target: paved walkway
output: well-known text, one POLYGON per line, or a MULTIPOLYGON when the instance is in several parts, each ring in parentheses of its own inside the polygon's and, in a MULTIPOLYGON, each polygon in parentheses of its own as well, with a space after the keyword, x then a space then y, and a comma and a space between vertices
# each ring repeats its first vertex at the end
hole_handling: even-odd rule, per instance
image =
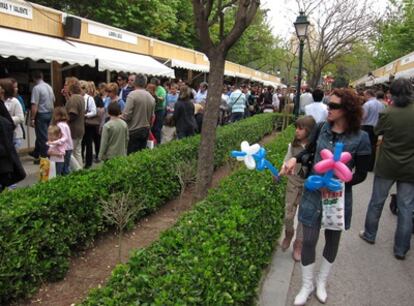
MULTIPOLYGON (((405 261, 395 260, 392 250, 394 233, 396 224, 396 216, 392 215, 388 207, 389 199, 386 203, 381 220, 376 245, 370 245, 360 239, 357 234, 363 227, 366 210, 370 196, 373 177, 371 173, 366 181, 354 188, 353 216, 351 230, 343 233, 338 256, 329 279, 327 305, 345 306, 410 306, 414 305, 414 248, 408 253, 405 261)), ((262 287, 259 305, 264 306, 278 306, 293 305, 294 298, 300 288, 301 282, 300 264, 293 264, 289 252, 284 253, 277 249, 274 255, 272 265, 262 287)), ((317 249, 317 263, 316 270, 318 270, 324 242, 322 234, 317 249)), ((313 295, 306 305, 321 305, 313 295)))
MULTIPOLYGON (((24 168, 26 172, 26 178, 22 181, 16 184, 18 188, 30 186, 38 182, 39 180, 39 165, 33 163, 33 158, 26 154, 22 154, 24 155, 20 155, 20 159, 24 168)), ((93 163, 91 168, 95 168, 102 164, 102 163, 93 163)))

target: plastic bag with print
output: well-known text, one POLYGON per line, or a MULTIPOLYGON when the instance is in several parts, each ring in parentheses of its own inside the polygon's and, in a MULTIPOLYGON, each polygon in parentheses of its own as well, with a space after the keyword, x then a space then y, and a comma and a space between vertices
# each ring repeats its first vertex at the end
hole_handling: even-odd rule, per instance
POLYGON ((322 204, 322 215, 321 228, 325 229, 341 231, 345 229, 345 221, 344 196, 344 185, 342 182, 342 188, 340 191, 334 192, 324 188, 321 192, 322 204))

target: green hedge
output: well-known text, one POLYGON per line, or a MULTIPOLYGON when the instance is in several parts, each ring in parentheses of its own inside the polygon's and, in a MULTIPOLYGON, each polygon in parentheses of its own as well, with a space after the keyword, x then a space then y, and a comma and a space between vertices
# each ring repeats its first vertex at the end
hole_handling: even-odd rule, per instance
MULTIPOLYGON (((128 263, 116 267, 109 281, 105 287, 93 290, 83 305, 214 305, 253 305, 256 295, 256 291, 263 269, 269 262, 275 242, 282 228, 284 204, 285 181, 275 186, 269 172, 250 171, 242 169, 223 180, 219 187, 209 193, 208 197, 180 219, 174 227, 163 233, 159 240, 146 249, 136 251, 131 257, 128 263)), ((292 138, 294 130, 290 128, 279 136, 273 144, 267 146, 268 158, 278 166, 281 164, 289 142, 292 138)))
MULTIPOLYGON (((125 192, 131 189, 131 195, 146 209, 136 218, 154 211, 166 202, 179 194, 180 185, 176 173, 176 165, 184 160, 192 161, 197 158, 200 137, 196 136, 161 146, 154 150, 146 150, 127 157, 111 160, 98 169, 78 172, 27 188, 0 194, 0 305, 35 292, 40 282, 57 280, 63 278, 68 268, 69 258, 73 251, 90 243, 96 235, 107 229, 101 210, 100 199, 104 199, 114 192, 125 192)), ((230 150, 238 147, 242 140, 257 141, 272 131, 280 116, 274 114, 257 116, 217 129, 217 146, 215 152, 215 167, 224 163, 230 150)))

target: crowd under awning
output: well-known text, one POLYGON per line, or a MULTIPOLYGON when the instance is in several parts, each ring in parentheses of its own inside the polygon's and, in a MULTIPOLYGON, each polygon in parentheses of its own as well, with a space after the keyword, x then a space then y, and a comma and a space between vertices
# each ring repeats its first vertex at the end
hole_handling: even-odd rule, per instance
POLYGON ((20 59, 30 58, 35 61, 43 60, 49 63, 55 61, 61 64, 66 63, 75 65, 95 67, 96 59, 98 62, 98 71, 104 71, 106 70, 111 71, 133 73, 142 73, 156 76, 175 77, 174 70, 164 65, 151 57, 134 53, 86 44, 73 41, 10 29, 0 28, 0 56, 5 57, 15 56, 20 59))

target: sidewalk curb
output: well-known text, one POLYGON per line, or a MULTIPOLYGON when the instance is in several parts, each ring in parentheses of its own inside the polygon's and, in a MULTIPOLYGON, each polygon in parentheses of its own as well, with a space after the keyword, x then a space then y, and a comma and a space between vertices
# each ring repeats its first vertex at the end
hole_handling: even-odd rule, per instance
MULTIPOLYGON (((292 257, 293 247, 293 240, 289 249, 284 252, 281 250, 280 245, 284 237, 284 227, 282 233, 278 241, 278 243, 272 257, 272 260, 265 272, 268 272, 263 277, 259 291, 258 305, 263 306, 286 306, 291 280, 295 264, 295 262, 292 257)), ((296 227, 297 219, 295 215, 295 229, 296 227)))

